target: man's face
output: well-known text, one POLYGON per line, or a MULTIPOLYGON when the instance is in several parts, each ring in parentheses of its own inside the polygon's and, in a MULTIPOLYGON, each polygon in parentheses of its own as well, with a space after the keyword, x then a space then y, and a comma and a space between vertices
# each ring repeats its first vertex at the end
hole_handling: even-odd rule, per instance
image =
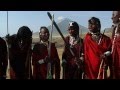
POLYGON ((29 37, 22 37, 20 40, 21 44, 31 44, 32 42, 32 36, 27 36, 29 37))
POLYGON ((92 32, 97 32, 98 30, 98 26, 96 22, 94 21, 96 20, 90 20, 90 22, 88 22, 88 29, 92 32))
POLYGON ((76 36, 77 35, 77 31, 76 28, 72 27, 70 27, 69 26, 68 31, 71 37, 72 36, 76 36))
POLYGON ((43 30, 42 28, 40 34, 39 32, 41 40, 45 42, 48 41, 49 37, 49 31, 43 28, 43 30))
POLYGON ((113 11, 112 16, 112 18, 111 18, 114 24, 118 24, 116 23, 120 22, 119 17, 120 19, 120 15, 119 11, 113 11))

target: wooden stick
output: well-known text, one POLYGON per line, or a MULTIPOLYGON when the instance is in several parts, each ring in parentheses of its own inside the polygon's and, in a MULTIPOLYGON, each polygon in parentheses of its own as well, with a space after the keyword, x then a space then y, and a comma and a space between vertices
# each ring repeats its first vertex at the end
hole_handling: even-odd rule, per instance
POLYGON ((100 64, 99 70, 98 74, 97 79, 100 79, 100 75, 102 66, 104 61, 104 60, 103 58, 100 64))

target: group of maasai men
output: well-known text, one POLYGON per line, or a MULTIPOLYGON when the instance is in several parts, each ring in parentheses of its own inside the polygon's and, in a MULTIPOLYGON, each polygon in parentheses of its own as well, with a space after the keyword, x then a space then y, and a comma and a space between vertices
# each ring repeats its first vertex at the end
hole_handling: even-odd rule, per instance
POLYGON ((111 38, 106 35, 103 33, 101 33, 101 23, 99 18, 95 17, 91 17, 88 21, 88 27, 89 31, 85 36, 83 39, 79 34, 79 32, 81 29, 76 21, 71 21, 69 22, 68 31, 69 35, 65 37, 64 50, 63 48, 62 59, 62 63, 60 63, 60 59, 58 53, 55 43, 50 41, 50 33, 47 27, 45 26, 41 26, 39 31, 39 35, 40 41, 33 46, 33 49, 32 46, 32 32, 29 27, 25 26, 20 27, 17 33, 18 34, 8 35, 6 37, 6 41, 2 38, 0 38, 0 79, 7 79, 7 74, 8 60, 9 62, 9 71, 10 79, 60 79, 61 65, 63 69, 62 72, 62 79, 120 79, 120 11, 113 11, 112 16, 112 18, 111 18, 113 22, 112 29, 113 30, 111 38))

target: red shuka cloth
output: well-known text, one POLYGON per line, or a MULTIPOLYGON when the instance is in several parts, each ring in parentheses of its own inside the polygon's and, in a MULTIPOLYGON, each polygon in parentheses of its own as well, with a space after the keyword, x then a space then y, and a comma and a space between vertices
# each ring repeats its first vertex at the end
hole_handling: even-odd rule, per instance
POLYGON ((114 48, 112 53, 113 63, 113 68, 114 66, 113 70, 114 68, 114 73, 113 73, 115 77, 113 78, 118 79, 120 79, 120 35, 116 37, 114 44, 114 48))
MULTIPOLYGON (((45 59, 46 56, 48 56, 48 52, 47 47, 42 45, 43 44, 36 44, 34 47, 32 57, 33 71, 33 78, 36 79, 46 79, 47 75, 47 63, 39 64, 38 61, 42 59, 45 59)), ((55 74, 55 79, 59 79, 60 77, 60 59, 59 59, 57 50, 54 43, 52 43, 51 46, 51 58, 50 58, 52 61, 52 75, 55 74)))
POLYGON ((75 57, 73 56, 72 55, 70 52, 68 47, 69 47, 70 46, 69 41, 70 37, 68 35, 65 39, 68 45, 69 46, 67 47, 65 47, 62 55, 62 59, 64 60, 65 59, 66 60, 66 64, 64 68, 63 66, 64 69, 63 74, 63 79, 81 79, 82 77, 82 68, 78 69, 78 67, 75 61, 75 58, 79 58, 78 59, 81 57, 81 53, 83 53, 83 40, 84 39, 78 38, 81 39, 81 42, 79 42, 72 46, 71 50, 72 50, 75 55, 75 57))
POLYGON ((91 34, 87 33, 85 37, 84 44, 85 59, 85 63, 84 61, 85 67, 85 73, 88 79, 97 79, 98 74, 101 61, 100 55, 101 56, 103 53, 104 55, 104 52, 112 50, 111 49, 111 42, 110 38, 102 34, 102 39, 100 45, 97 44, 99 43, 97 43, 92 39, 91 34))

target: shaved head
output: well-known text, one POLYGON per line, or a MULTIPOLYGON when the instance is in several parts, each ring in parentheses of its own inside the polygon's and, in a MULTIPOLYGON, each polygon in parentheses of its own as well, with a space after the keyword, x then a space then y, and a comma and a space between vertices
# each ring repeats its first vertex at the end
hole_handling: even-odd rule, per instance
POLYGON ((120 22, 120 11, 113 11, 112 16, 113 23, 116 24, 120 22))
POLYGON ((113 11, 113 13, 115 16, 118 15, 120 16, 120 11, 113 11))

